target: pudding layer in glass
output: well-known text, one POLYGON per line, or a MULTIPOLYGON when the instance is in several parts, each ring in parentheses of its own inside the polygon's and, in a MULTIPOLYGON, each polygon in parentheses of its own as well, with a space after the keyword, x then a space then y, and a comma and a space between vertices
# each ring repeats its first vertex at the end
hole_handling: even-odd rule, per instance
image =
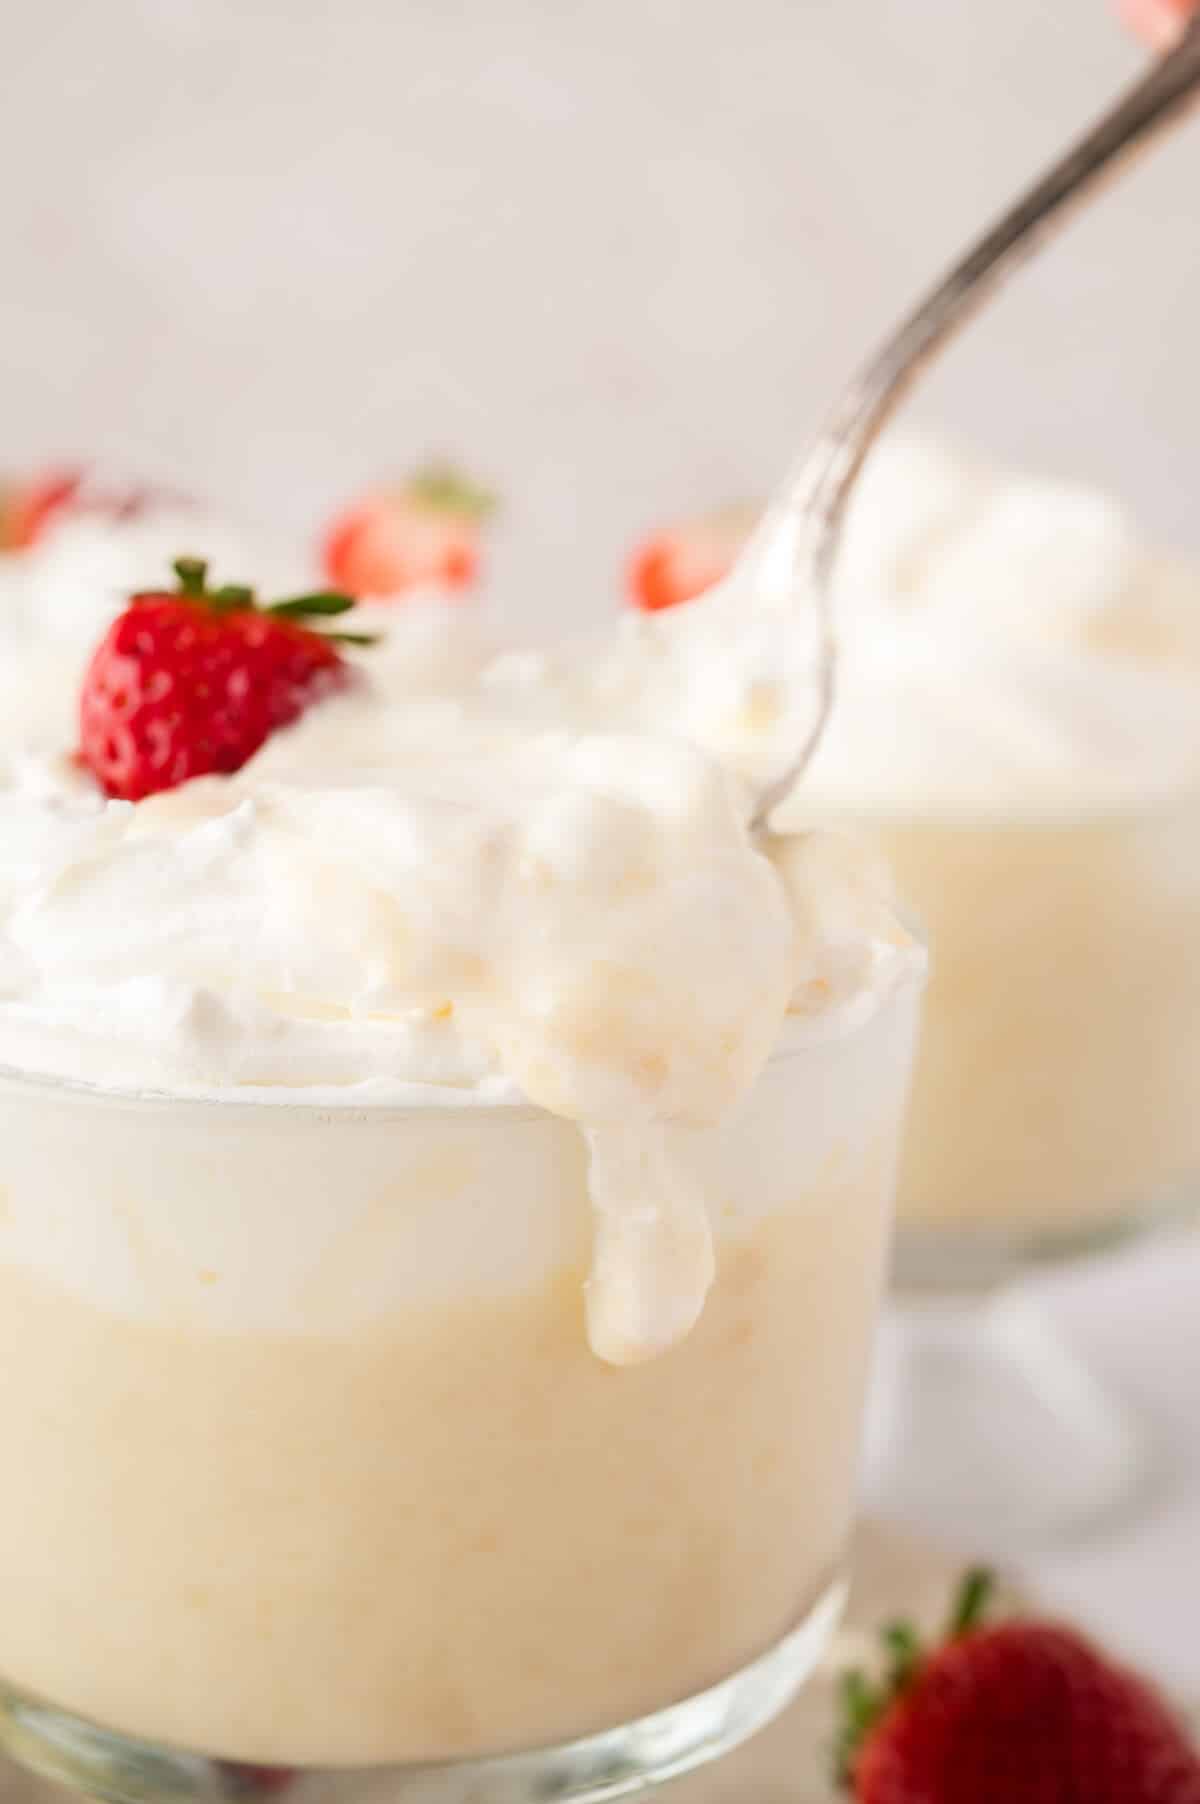
POLYGON ((122 1731, 235 1758, 287 1765, 371 1763, 469 1755, 553 1741, 645 1714, 723 1678, 782 1638, 836 1578, 850 1519, 860 1413, 916 1003, 912 980, 866 1018, 819 1036, 792 1026, 752 1090, 721 1124, 684 1135, 677 1157, 704 1182, 715 1230, 717 1275, 699 1323, 679 1347, 645 1364, 616 1369, 588 1350, 582 1298, 592 1238, 583 1143, 572 1125, 526 1106, 315 1107, 285 1101, 161 1101, 17 1079, 0 1083, 0 1380, 8 1459, 0 1500, 0 1671, 10 1683, 122 1731))

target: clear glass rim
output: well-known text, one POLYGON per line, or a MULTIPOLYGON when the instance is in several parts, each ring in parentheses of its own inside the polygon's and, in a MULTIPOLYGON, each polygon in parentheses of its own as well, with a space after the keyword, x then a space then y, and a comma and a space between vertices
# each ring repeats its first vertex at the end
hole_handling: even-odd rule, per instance
MULTIPOLYGON (((499 1092, 493 1096, 473 1088, 412 1082, 403 1086, 406 1093, 370 1093, 364 1085, 238 1086, 193 1091, 104 1084, 0 1064, 0 1096, 11 1094, 71 1100, 90 1106, 142 1111, 179 1110, 195 1111, 270 1110, 325 1121, 441 1113, 568 1121, 519 1094, 499 1092)), ((927 941, 918 924, 903 911, 897 911, 912 939, 885 988, 857 999, 871 1006, 815 1021, 790 1013, 765 1069, 771 1069, 791 1062, 830 1043, 857 1039, 904 997, 924 987, 928 970, 927 941)))

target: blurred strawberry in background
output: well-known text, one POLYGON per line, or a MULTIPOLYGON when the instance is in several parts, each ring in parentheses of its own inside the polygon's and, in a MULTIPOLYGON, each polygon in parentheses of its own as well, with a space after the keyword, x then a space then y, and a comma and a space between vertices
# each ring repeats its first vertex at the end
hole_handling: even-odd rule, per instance
POLYGON ((33 545, 51 522, 73 505, 83 485, 83 472, 76 469, 46 470, 25 478, 0 483, 0 551, 23 551, 33 545))
POLYGON ((495 497, 446 464, 425 466, 401 485, 370 492, 339 515, 327 531, 322 546, 322 565, 327 578, 339 588, 361 599, 389 599, 419 588, 461 590, 470 587, 478 578, 483 524, 495 510, 495 497))
POLYGON ((715 585, 729 571, 756 520, 758 511, 749 506, 737 505, 656 530, 635 549, 627 569, 627 593, 630 604, 644 611, 655 612, 693 599, 715 585))
POLYGON ((52 528, 67 517, 85 515, 117 522, 136 519, 157 510, 186 506, 188 498, 157 484, 138 483, 106 477, 79 466, 61 466, 0 483, 0 551, 23 552, 38 544, 52 528))
POLYGON ((1197 0, 1118 0, 1118 9, 1125 23, 1148 44, 1157 50, 1167 50, 1178 40, 1188 20, 1197 11, 1197 0))

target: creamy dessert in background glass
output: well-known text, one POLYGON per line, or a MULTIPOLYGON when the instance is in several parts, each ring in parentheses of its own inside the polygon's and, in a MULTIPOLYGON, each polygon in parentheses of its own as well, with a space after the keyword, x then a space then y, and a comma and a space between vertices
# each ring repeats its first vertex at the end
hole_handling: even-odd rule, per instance
POLYGON ((842 659, 836 710, 807 782, 788 814, 852 822, 875 840, 936 950, 899 1185, 902 1262, 917 1281, 955 1283, 1116 1236, 1195 1196, 1200 1169, 1200 691, 1200 574, 1146 552, 1118 506, 1067 484, 989 472, 930 442, 901 440, 884 445, 866 469, 848 526, 837 586, 842 659))
POLYGON ((788 617, 700 603, 686 621, 630 622, 585 659, 484 655, 460 622, 414 614, 344 693, 317 703, 234 779, 202 779, 137 804, 103 801, 66 755, 0 793, 0 1359, 8 1465, 0 1497, 0 1700, 7 1746, 43 1770, 109 1797, 239 1796, 293 1785, 349 1798, 355 1768, 468 1761, 386 1778, 390 1796, 586 1797, 666 1775, 722 1750, 777 1710, 809 1671, 837 1614, 861 1409, 924 956, 852 844, 812 832, 757 843, 747 827, 758 782, 784 759, 811 698, 810 646, 788 617))
POLYGON ((881 1357, 871 1465, 875 1501, 925 1527, 1020 1552, 1099 1521, 1138 1497, 1157 1464, 1143 1432, 1059 1341, 1029 1295, 1001 1287, 1031 1265, 1105 1246, 1195 1203, 1200 1176, 1200 575, 1148 552, 1118 506, 1067 484, 988 471, 932 442, 902 439, 884 445, 864 470, 838 571, 839 692, 832 720, 804 786, 783 817, 854 823, 890 862, 897 888, 931 937, 932 973, 899 1178, 896 1277, 900 1295, 881 1357))

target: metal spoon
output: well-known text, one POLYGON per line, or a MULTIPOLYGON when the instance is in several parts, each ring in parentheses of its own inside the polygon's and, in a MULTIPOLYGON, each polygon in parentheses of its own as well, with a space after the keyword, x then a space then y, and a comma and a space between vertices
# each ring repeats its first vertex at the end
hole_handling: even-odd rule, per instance
POLYGON ((922 372, 1012 272, 1058 234, 1073 211, 1133 161, 1135 154, 1182 119, 1190 105, 1200 99, 1200 14, 1177 45, 1137 83, 987 231, 888 338, 847 387, 819 436, 780 489, 738 562, 734 577, 741 589, 771 574, 771 586, 778 594, 783 570, 790 595, 811 595, 816 612, 818 697, 814 723, 787 770, 763 788, 752 823, 763 830, 773 809, 784 800, 813 753, 833 696, 833 647, 829 587, 846 506, 867 453, 885 424, 922 372))

